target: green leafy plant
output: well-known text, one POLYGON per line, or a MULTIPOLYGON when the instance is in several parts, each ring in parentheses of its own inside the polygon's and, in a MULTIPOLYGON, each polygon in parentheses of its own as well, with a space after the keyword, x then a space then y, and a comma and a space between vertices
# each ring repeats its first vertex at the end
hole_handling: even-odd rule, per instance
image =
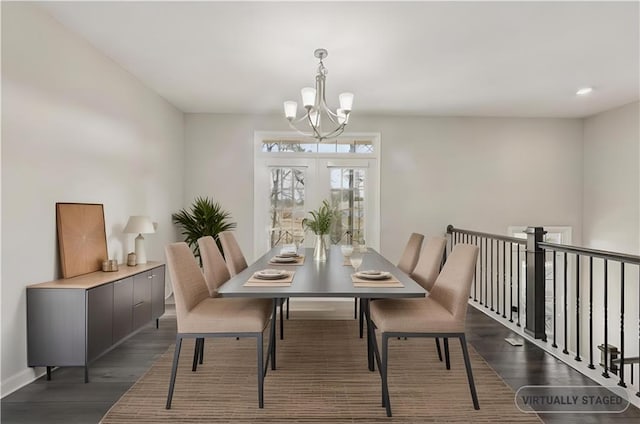
POLYGON ((189 210, 183 209, 176 213, 172 214, 172 222, 179 227, 181 227, 181 233, 184 237, 186 242, 193 250, 196 257, 200 257, 197 240, 202 237, 207 236, 212 236, 216 241, 221 252, 222 248, 218 236, 219 233, 236 228, 236 223, 230 221, 231 217, 230 213, 224 210, 220 204, 212 199, 204 197, 197 197, 192 204, 189 210))
POLYGON ((331 207, 327 200, 323 200, 322 205, 317 210, 308 212, 312 216, 309 218, 302 219, 302 224, 305 229, 311 230, 314 234, 319 235, 329 234, 332 222, 337 213, 335 209, 331 207))

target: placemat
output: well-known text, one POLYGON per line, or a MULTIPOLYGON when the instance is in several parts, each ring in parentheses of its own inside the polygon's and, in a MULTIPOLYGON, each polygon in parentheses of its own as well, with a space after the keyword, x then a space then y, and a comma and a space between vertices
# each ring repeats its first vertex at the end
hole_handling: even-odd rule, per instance
POLYGON ((284 262, 275 262, 274 263, 273 258, 268 262, 270 265, 283 266, 300 266, 304 264, 305 256, 306 255, 299 255, 296 259, 296 261, 294 262, 282 263, 284 262))
POLYGON ((381 280, 371 280, 359 278, 352 274, 351 276, 354 287, 370 288, 374 287, 391 288, 400 288, 405 286, 392 275, 389 279, 381 280))
POLYGON ((291 286, 295 272, 296 271, 283 271, 289 275, 285 278, 274 280, 268 280, 260 279, 253 277, 249 278, 242 286, 249 287, 286 287, 291 286))

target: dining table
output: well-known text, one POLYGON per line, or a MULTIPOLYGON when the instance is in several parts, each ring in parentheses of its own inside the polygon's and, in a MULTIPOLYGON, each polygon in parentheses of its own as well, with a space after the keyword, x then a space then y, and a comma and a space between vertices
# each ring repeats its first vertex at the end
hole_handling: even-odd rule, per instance
MULTIPOLYGON (((424 297, 427 293, 424 288, 371 247, 360 253, 363 259, 359 271, 373 270, 390 273, 391 278, 387 280, 378 280, 364 281, 353 277, 354 269, 342 253, 340 246, 332 245, 328 250, 325 261, 314 260, 313 248, 301 248, 297 251, 300 260, 289 264, 273 263, 275 257, 283 252, 282 246, 275 246, 242 271, 234 276, 218 288, 218 295, 224 297, 255 298, 269 298, 273 300, 273 318, 271 322, 271 332, 268 362, 270 357, 272 370, 276 370, 276 311, 283 298, 359 298, 366 321, 367 329, 367 358, 369 371, 374 371, 374 356, 371 336, 369 331, 372 327, 369 311, 369 303, 372 299, 393 298, 409 298, 424 297), (277 280, 259 282, 254 278, 256 273, 270 269, 283 270, 293 274, 288 283, 282 283, 277 280)), ((282 313, 280 321, 282 331, 282 313)))

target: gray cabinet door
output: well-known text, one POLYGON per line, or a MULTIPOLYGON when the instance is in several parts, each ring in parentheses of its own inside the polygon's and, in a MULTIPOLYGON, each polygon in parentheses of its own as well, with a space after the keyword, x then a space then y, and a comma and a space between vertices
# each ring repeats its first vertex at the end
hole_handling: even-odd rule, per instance
POLYGON ((114 315, 113 322, 113 342, 115 343, 127 336, 132 332, 133 326, 133 276, 125 279, 114 282, 114 292, 113 311, 114 315))
POLYGON ((151 321, 151 288, 152 274, 150 270, 133 276, 133 329, 136 330, 151 321))
POLYGON ((87 358, 89 362, 111 347, 112 343, 113 313, 113 284, 109 283, 89 290, 87 292, 87 329, 88 327, 87 358))
POLYGON ((165 267, 163 266, 152 269, 152 319, 156 319, 163 315, 165 310, 165 267))
POLYGON ((86 291, 82 289, 59 289, 55 288, 37 289, 27 288, 27 325, 28 347, 28 366, 79 366, 85 364, 86 354, 86 317, 85 313, 86 291))

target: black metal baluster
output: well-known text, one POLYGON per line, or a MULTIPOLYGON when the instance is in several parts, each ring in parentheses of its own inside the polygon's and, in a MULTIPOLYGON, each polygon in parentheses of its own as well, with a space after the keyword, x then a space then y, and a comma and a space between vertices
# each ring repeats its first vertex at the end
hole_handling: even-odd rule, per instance
POLYGON ((608 343, 608 260, 605 259, 604 262, 604 350, 605 359, 604 364, 604 370, 602 374, 603 377, 608 378, 610 377, 608 370, 608 365, 609 357, 607 349, 608 343))
POLYGON ((580 255, 576 253, 576 355, 574 359, 579 362, 581 362, 580 353, 580 255))
POLYGON ((489 278, 491 278, 491 309, 489 310, 493 311, 493 286, 495 286, 496 279, 494 274, 493 273, 493 239, 491 239, 491 256, 489 257, 491 265, 491 271, 489 274, 489 278))
POLYGON ((482 237, 479 237, 479 246, 480 248, 479 257, 479 301, 480 305, 483 305, 483 296, 482 298, 483 290, 483 281, 482 277, 483 273, 483 241, 482 237))
POLYGON ((557 348, 556 338, 557 334, 556 327, 557 322, 556 318, 557 316, 556 307, 557 303, 556 290, 556 270, 557 265, 556 261, 557 253, 556 251, 552 251, 553 257, 553 340, 552 347, 557 348))
POLYGON ((564 328, 564 348, 562 352, 565 354, 569 353, 567 349, 568 339, 568 297, 567 299, 568 293, 567 284, 568 267, 567 252, 564 252, 563 256, 564 260, 564 268, 563 266, 564 275, 564 324, 563 322, 564 328))
POLYGON ((484 291, 485 296, 484 299, 484 304, 485 308, 488 308, 488 281, 487 274, 488 268, 487 264, 488 248, 488 240, 489 239, 485 238, 485 261, 484 266, 485 264, 484 275, 485 280, 484 283, 485 284, 484 291))
POLYGON ((510 242, 510 293, 509 291, 510 297, 510 301, 509 305, 510 307, 510 311, 509 322, 513 323, 513 242, 510 242))
MULTIPOLYGON (((529 255, 527 253, 526 255, 527 249, 526 251, 527 247, 525 244, 523 248, 525 253, 524 258, 525 265, 524 267, 525 271, 523 277, 524 281, 525 301, 525 309, 526 307, 526 296, 527 292, 528 278, 526 270, 528 269, 528 259, 529 255)), ((526 325, 526 312, 525 314, 525 327, 526 325)))
MULTIPOLYGON (((479 262, 477 260, 474 270, 475 270, 474 275, 474 301, 477 302, 477 297, 478 269, 478 264, 479 262)), ((477 246, 478 244, 477 240, 478 236, 473 236, 473 244, 477 246)))
MULTIPOLYGON (((468 234, 465 234, 464 241, 465 239, 465 243, 469 244, 471 239, 472 239, 472 236, 468 234)), ((474 273, 473 280, 474 278, 473 284, 475 290, 475 267, 474 269, 474 273)), ((469 293, 469 299, 472 299, 471 290, 469 293)))
POLYGON ((502 259, 503 257, 503 271, 502 275, 503 279, 503 293, 502 318, 505 319, 506 317, 506 241, 503 241, 503 251, 502 249, 503 254, 502 259))
POLYGON ((627 386, 624 381, 624 357, 625 359, 624 350, 624 302, 625 282, 624 278, 625 270, 625 266, 624 262, 620 262, 621 268, 620 272, 621 278, 620 291, 621 295, 620 304, 620 342, 621 346, 620 351, 620 368, 619 366, 620 379, 618 385, 626 388, 627 386))
POLYGON ((590 256, 589 259, 589 363, 588 368, 595 369, 593 362, 593 256, 590 256))
POLYGON ((517 291, 516 295, 517 299, 517 327, 520 327, 520 317, 521 313, 520 308, 520 257, 520 244, 518 244, 517 251, 517 291))

